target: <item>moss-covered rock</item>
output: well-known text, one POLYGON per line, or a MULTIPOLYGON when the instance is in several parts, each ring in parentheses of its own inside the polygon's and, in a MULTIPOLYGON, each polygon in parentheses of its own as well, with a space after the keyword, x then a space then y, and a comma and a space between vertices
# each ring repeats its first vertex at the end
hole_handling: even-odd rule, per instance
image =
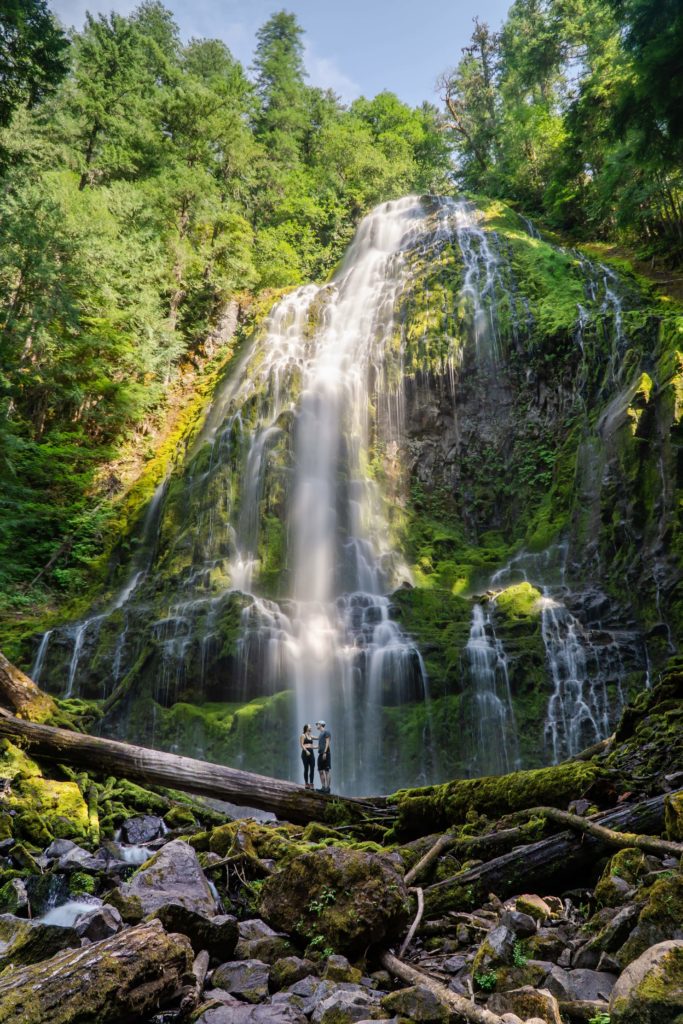
POLYGON ((651 870, 656 870, 658 863, 641 851, 634 848, 620 850, 610 859, 595 889, 595 899, 601 904, 608 906, 616 906, 623 902, 625 897, 625 891, 622 883, 626 883, 626 892, 637 884, 640 879, 651 870))
POLYGON ((683 940, 655 944, 646 950, 625 969, 615 984, 610 997, 609 1012, 611 1024, 683 1024, 683 940))
POLYGON ((408 920, 410 908, 407 890, 401 875, 390 862, 378 855, 336 847, 330 847, 297 857, 286 867, 266 880, 261 893, 260 913, 271 926, 294 935, 315 949, 317 943, 331 947, 332 951, 351 954, 365 950, 370 945, 390 938, 399 933, 408 920))
POLYGON ((683 939, 683 875, 679 873, 672 873, 667 877, 662 877, 646 890, 644 894, 646 901, 639 915, 637 925, 626 942, 617 953, 617 960, 625 967, 651 946, 670 939, 683 939))

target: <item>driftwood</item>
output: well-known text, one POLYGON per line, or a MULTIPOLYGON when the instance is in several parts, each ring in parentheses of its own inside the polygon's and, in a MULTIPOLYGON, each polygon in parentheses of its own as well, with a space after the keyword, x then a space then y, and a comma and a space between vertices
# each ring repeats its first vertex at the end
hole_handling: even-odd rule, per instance
POLYGON ((405 881, 406 885, 411 885, 439 855, 454 845, 455 837, 449 833, 443 833, 436 841, 433 845, 415 865, 405 874, 405 881))
POLYGON ((182 935, 166 933, 158 919, 121 932, 108 939, 74 950, 65 950, 40 963, 8 969, 0 977, 0 1024, 47 1024, 64 1024, 76 1020, 97 1020, 99 1024, 132 1024, 180 996, 186 977, 192 969, 192 952, 189 939, 182 935))
POLYGON ((27 675, 10 663, 6 657, 0 652, 0 699, 2 703, 10 707, 18 717, 37 722, 42 722, 58 713, 58 708, 54 700, 41 690, 27 675))
POLYGON ((439 1001, 448 1006, 456 1016, 473 1024, 503 1024, 500 1016, 453 992, 444 985, 423 971, 405 963, 387 951, 380 955, 380 961, 387 971, 391 974, 410 985, 420 985, 428 989, 439 1001))
POLYGON ((543 816, 554 822, 591 836, 609 845, 619 848, 637 848, 656 855, 679 857, 683 856, 683 844, 665 840, 656 837, 612 830, 594 820, 552 807, 540 806, 523 812, 532 817, 543 816))
MULTIPOLYGON (((549 892, 563 888, 583 871, 590 870, 607 846, 605 840, 592 835, 583 835, 579 838, 569 832, 564 833, 517 848, 501 856, 427 887, 424 891, 426 917, 438 917, 453 909, 465 909, 486 898, 491 891, 502 898, 527 889, 531 878, 536 889, 543 887, 549 892)), ((659 795, 634 805, 624 805, 599 816, 597 823, 613 830, 650 834, 663 830, 664 795, 659 795)))
POLYGON ((180 1008, 182 1014, 189 1015, 198 1005, 203 992, 210 961, 209 951, 203 950, 196 957, 192 966, 192 981, 181 1001, 180 1008))
POLYGON ((422 919, 424 908, 423 890, 418 887, 416 891, 417 897, 417 912, 399 952, 399 957, 403 956, 410 945, 422 919))
POLYGON ((227 801, 238 805, 266 810, 285 820, 296 823, 325 820, 326 810, 330 803, 341 805, 339 809, 349 817, 360 820, 368 813, 378 815, 387 802, 381 798, 352 799, 326 795, 307 790, 296 784, 169 753, 25 721, 0 710, 0 736, 16 741, 20 737, 35 754, 60 762, 65 762, 154 785, 164 786, 227 801))

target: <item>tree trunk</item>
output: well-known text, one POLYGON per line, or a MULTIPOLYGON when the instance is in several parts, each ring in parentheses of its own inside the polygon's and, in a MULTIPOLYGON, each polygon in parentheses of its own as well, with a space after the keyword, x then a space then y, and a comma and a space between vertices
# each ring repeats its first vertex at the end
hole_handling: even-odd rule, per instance
MULTIPOLYGON (((491 891, 501 898, 526 891, 531 887, 535 890, 543 889, 547 892, 560 891, 570 885, 584 872, 586 885, 592 878, 591 869, 595 868, 598 859, 609 846, 603 840, 586 835, 579 838, 568 832, 563 832, 550 838, 519 847, 497 858, 428 887, 424 891, 426 917, 438 917, 448 910, 477 906, 491 891)), ((598 823, 613 830, 652 834, 662 831, 665 795, 660 795, 634 805, 626 805, 598 816, 598 823)))
POLYGON ((41 722, 58 713, 58 708, 54 701, 46 694, 26 675, 7 660, 0 651, 0 700, 11 707, 18 717, 35 722, 41 722))
POLYGON ((367 814, 377 815, 383 811, 390 817, 385 798, 352 799, 319 794, 292 783, 186 757, 116 741, 91 736, 64 729, 30 723, 5 713, 0 713, 0 736, 13 740, 21 737, 34 753, 50 759, 151 784, 174 788, 227 801, 239 805, 270 811, 280 818, 296 823, 326 820, 333 803, 335 816, 339 813, 353 820, 359 820, 367 814))
POLYGON ((182 935, 166 933, 158 919, 121 932, 115 936, 76 950, 65 950, 40 963, 8 969, 0 977, 0 1024, 70 1024, 77 1021, 97 1020, 98 1024, 132 1024, 180 996, 188 981, 192 982, 192 951, 189 939, 182 935))

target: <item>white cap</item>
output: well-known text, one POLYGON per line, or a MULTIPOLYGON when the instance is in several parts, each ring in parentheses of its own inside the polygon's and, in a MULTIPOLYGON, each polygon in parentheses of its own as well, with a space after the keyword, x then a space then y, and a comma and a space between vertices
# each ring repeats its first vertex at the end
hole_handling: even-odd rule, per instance
POLYGON ((320 726, 325 727, 325 723, 326 724, 324 720, 320 720, 316 722, 316 726, 320 726))

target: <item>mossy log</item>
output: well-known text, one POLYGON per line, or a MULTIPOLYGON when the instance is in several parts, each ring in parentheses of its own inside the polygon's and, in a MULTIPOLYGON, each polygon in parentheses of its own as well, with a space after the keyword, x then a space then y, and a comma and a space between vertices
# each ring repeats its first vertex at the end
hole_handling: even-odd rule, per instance
MULTIPOLYGON (((501 898, 527 890, 531 885, 536 889, 542 887, 547 891, 561 891, 595 866, 600 855, 608 847, 604 840, 590 835, 577 836, 570 832, 563 832, 550 838, 518 847, 503 855, 427 887, 424 891, 426 917, 438 917, 448 910, 474 907, 492 891, 501 898)), ((597 819, 597 823, 611 830, 641 834, 654 834, 663 830, 665 795, 659 795, 633 805, 625 805, 600 815, 597 819)))
POLYGON ((6 970, 0 978, 0 1024, 69 1024, 76 1021, 96 1021, 100 1024, 124 1024, 142 1019, 157 1008, 178 999, 192 977, 192 950, 189 939, 183 935, 166 933, 158 919, 121 932, 115 936, 76 950, 65 950, 40 963, 6 970))
POLYGON ((58 707, 52 698, 41 690, 28 676, 15 666, 0 652, 0 700, 11 708, 17 716, 35 722, 43 722, 50 718, 58 713, 58 707))
MULTIPOLYGON (((344 818, 351 821, 360 820, 367 814, 379 815, 387 803, 383 798, 361 799, 334 797, 307 790, 295 784, 187 757, 25 721, 0 710, 0 736, 15 741, 21 737, 33 753, 56 761, 69 763, 154 785, 165 786, 271 812, 279 818, 298 824, 344 818)), ((392 813, 386 809, 387 818, 392 813)))
POLYGON ((585 818, 569 812, 550 807, 535 807, 526 812, 530 817, 543 816, 558 824, 567 826, 573 830, 588 834, 610 846, 614 846, 620 849, 635 848, 657 855, 679 857, 683 856, 683 844, 665 840, 656 837, 612 830, 590 818, 585 818))

